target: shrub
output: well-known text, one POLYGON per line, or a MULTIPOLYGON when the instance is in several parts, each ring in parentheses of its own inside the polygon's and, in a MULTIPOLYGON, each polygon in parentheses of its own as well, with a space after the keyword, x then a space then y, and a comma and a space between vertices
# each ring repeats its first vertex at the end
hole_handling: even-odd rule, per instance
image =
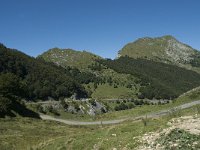
POLYGON ((106 113, 106 111, 102 106, 101 111, 102 113, 106 113))
POLYGON ((89 103, 94 106, 96 106, 96 101, 94 99, 90 99, 92 100, 89 100, 89 103))
POLYGON ((196 110, 197 108, 197 114, 200 114, 200 105, 197 105, 196 110))
POLYGON ((76 110, 77 111, 81 110, 80 109, 78 104, 76 103, 75 102, 74 107, 76 110))
POLYGON ((116 105, 114 109, 117 111, 121 110, 125 110, 128 109, 128 106, 122 102, 123 103, 120 103, 117 107, 116 105))
POLYGON ((146 126, 147 126, 148 121, 147 114, 144 119, 143 117, 142 119, 143 125, 146 126))
POLYGON ((131 109, 135 107, 135 105, 133 103, 129 103, 128 106, 129 109, 131 109))
POLYGON ((46 113, 41 105, 42 104, 38 104, 36 107, 37 111, 41 113, 46 113))
POLYGON ((64 109, 68 109, 69 105, 63 100, 61 100, 61 104, 64 109))
POLYGON ((10 109, 12 101, 9 99, 5 97, 1 96, 0 97, 0 114, 6 114, 4 113, 8 112, 9 108, 10 109))

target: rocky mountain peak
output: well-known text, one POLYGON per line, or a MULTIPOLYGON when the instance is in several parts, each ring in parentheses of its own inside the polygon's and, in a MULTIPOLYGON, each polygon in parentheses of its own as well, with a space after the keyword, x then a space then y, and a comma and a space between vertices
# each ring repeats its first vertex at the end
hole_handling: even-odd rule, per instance
POLYGON ((124 56, 128 56, 134 58, 145 58, 149 59, 158 60, 162 62, 168 62, 176 64, 182 64, 189 63, 193 58, 197 51, 191 47, 185 44, 180 42, 174 37, 170 35, 165 35, 165 36, 153 38, 149 37, 140 38, 137 40, 124 46, 119 52, 118 55, 118 57, 124 56))

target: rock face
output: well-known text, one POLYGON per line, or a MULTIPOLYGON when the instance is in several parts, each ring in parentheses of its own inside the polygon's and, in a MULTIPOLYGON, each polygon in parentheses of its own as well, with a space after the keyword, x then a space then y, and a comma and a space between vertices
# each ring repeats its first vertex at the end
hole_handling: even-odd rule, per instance
POLYGON ((180 42, 173 38, 167 40, 167 47, 165 48, 165 52, 168 57, 172 62, 177 62, 188 63, 194 58, 192 57, 195 53, 195 50, 188 46, 180 42))
POLYGON ((167 35, 169 36, 165 36, 156 38, 150 38, 148 37, 139 39, 134 42, 130 43, 126 45, 119 51, 118 56, 119 57, 124 56, 128 56, 134 58, 139 58, 150 59, 163 62, 166 63, 176 64, 180 66, 188 64, 193 60, 195 55, 200 53, 200 52, 185 44, 180 42, 176 39, 174 37, 167 35))

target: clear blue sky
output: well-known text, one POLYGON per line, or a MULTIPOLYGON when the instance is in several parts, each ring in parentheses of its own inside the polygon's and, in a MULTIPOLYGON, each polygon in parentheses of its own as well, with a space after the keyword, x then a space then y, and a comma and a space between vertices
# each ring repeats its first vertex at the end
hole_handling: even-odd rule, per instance
POLYGON ((136 40, 137 38, 149 36, 154 37, 165 35, 173 35, 179 40, 188 44, 197 49, 200 49, 200 0, 0 0, 1 9, 0 10, 0 42, 9 47, 18 49, 32 56, 36 56, 49 49, 55 47, 66 48, 70 48, 78 50, 86 50, 107 58, 114 58, 119 50, 127 43, 136 40))

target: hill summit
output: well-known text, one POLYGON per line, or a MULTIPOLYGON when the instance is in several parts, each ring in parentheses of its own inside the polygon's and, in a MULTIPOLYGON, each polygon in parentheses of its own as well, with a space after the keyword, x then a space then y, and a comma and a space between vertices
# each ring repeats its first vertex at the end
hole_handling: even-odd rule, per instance
POLYGON ((55 48, 51 49, 38 56, 39 58, 43 58, 44 60, 48 62, 52 62, 56 64, 65 68, 68 66, 80 68, 78 69, 87 69, 89 65, 90 65, 97 59, 101 59, 101 57, 91 53, 84 50, 83 51, 79 51, 71 49, 64 49, 55 48))
POLYGON ((197 56, 199 56, 200 52, 185 44, 177 40, 177 39, 170 35, 166 35, 161 37, 151 38, 150 37, 140 38, 137 40, 124 46, 118 53, 118 57, 124 56, 128 56, 134 58, 142 58, 169 63, 180 65, 184 65, 193 63, 197 60, 197 56))

